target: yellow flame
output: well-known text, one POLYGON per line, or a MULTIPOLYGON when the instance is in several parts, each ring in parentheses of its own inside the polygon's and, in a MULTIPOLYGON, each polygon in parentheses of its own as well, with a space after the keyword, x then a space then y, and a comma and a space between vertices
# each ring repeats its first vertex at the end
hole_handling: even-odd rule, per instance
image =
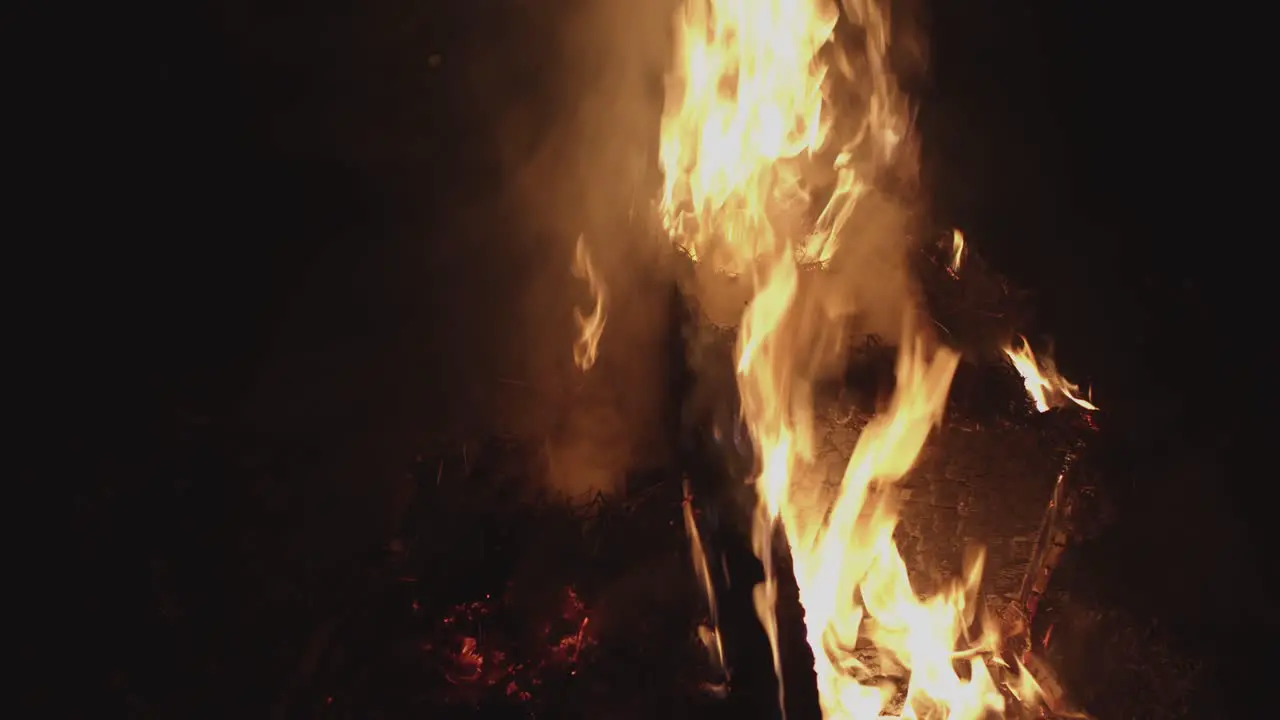
POLYGON ((1008 685, 1011 692, 1021 703, 1027 706, 1034 706, 1044 696, 1044 692, 1030 670, 1019 660, 1016 660, 1018 674, 1008 685))
MULTIPOLYGON (((719 628, 717 603, 705 553, 693 512, 689 483, 686 478, 683 483, 684 493, 683 512, 684 524, 690 543, 690 549, 696 577, 708 602, 710 624, 699 626, 699 638, 707 651, 713 667, 721 676, 727 678, 728 674, 724 659, 723 648, 719 628)), ((723 686, 714 686, 709 689, 723 691, 723 686)))
POLYGON ((952 275, 958 277, 961 267, 965 252, 965 238, 963 233, 958 229, 953 229, 950 268, 952 275))
POLYGON ((575 364, 584 372, 590 369, 596 361, 599 344, 605 325, 607 315, 606 304, 606 286, 598 276, 592 264, 583 236, 578 237, 572 269, 575 276, 585 279, 594 298, 594 307, 590 315, 584 315, 578 308, 574 307, 574 318, 579 330, 579 335, 573 347, 575 364))
POLYGON ((873 680, 852 649, 860 636, 873 641, 881 666, 900 667, 908 676, 903 717, 973 718, 1005 707, 982 658, 999 640, 989 629, 970 641, 982 568, 982 554, 974 555, 963 578, 933 597, 920 598, 912 587, 892 534, 897 522, 895 484, 910 470, 944 406, 959 356, 944 348, 932 348, 909 322, 898 357, 896 387, 888 408, 865 427, 839 483, 828 483, 816 462, 812 394, 815 378, 808 355, 813 333, 835 330, 838 322, 798 301, 802 263, 825 263, 837 249, 846 221, 880 169, 915 160, 898 151, 910 129, 908 106, 887 66, 889 19, 876 0, 845 0, 842 13, 831 0, 688 0, 676 18, 676 57, 661 126, 662 216, 672 240, 695 260, 723 273, 748 276, 754 291, 739 328, 737 374, 743 414, 759 457, 754 548, 765 567, 765 580, 755 590, 756 609, 771 641, 779 678, 773 541, 779 527, 791 555, 825 718, 877 717, 890 708, 897 690, 873 680), (842 17, 865 39, 857 54, 842 54, 831 38, 842 17), (839 109, 844 124, 837 123, 832 88, 842 83, 856 103, 839 109), (956 672, 957 661, 968 665, 967 678, 956 672))
POLYGON ((1004 352, 1024 381, 1024 386, 1030 398, 1039 412, 1045 412, 1051 408, 1063 404, 1064 399, 1073 403, 1086 410, 1093 411, 1098 409, 1092 402, 1080 396, 1080 389, 1057 372, 1056 368, 1051 358, 1047 357, 1038 360, 1025 338, 1019 335, 1020 347, 1007 346, 1004 352))
POLYGON ((884 69, 887 46, 887 19, 874 0, 848 0, 845 12, 866 30, 866 52, 857 58, 832 55, 831 40, 840 12, 831 0, 688 0, 676 17, 676 56, 662 121, 660 161, 665 176, 661 207, 666 230, 693 259, 707 261, 718 270, 734 275, 747 271, 755 257, 790 251, 806 262, 826 263, 836 250, 840 232, 867 186, 866 175, 890 161, 909 126, 905 99, 884 69), (866 101, 840 143, 832 141, 834 113, 825 82, 832 67, 831 57, 866 101), (772 212, 797 229, 784 242, 764 213, 772 212), (827 166, 831 180, 812 184, 805 176, 806 164, 827 166), (803 223, 812 196, 826 194, 816 221, 803 223))

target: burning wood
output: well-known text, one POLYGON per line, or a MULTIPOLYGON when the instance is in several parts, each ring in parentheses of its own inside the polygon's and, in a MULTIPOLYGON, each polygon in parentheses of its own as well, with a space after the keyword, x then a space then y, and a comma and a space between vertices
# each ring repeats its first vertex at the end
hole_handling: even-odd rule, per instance
MULTIPOLYGON (((766 636, 780 705, 788 707, 783 679, 798 659, 786 637, 798 629, 810 660, 816 708, 825 717, 977 718, 992 714, 1069 714, 1063 690, 1040 653, 1048 641, 1031 637, 1037 607, 1071 534, 1081 488, 1072 473, 1085 436, 1074 439, 1060 469, 1034 422, 974 425, 956 421, 952 387, 967 372, 961 361, 967 340, 1012 363, 1028 398, 1047 420, 1080 431, 1095 407, 1044 358, 1003 343, 1018 327, 1017 317, 998 314, 1000 331, 941 328, 913 301, 891 354, 892 372, 873 374, 876 412, 837 402, 824 407, 823 386, 847 345, 844 307, 822 274, 871 222, 857 215, 891 177, 915 174, 908 103, 887 68, 889 17, 877 0, 689 0, 677 17, 677 55, 663 116, 661 216, 669 239, 688 259, 745 295, 725 358, 733 398, 713 392, 714 417, 700 452, 738 461, 750 478, 730 469, 718 475, 750 482, 750 543, 764 577, 729 570, 728 523, 709 511, 700 526, 696 503, 713 510, 722 504, 713 491, 695 501, 685 471, 706 483, 713 463, 681 468, 649 484, 649 493, 580 513, 550 511, 555 503, 516 501, 465 463, 470 494, 453 496, 437 469, 425 526, 435 540, 421 543, 432 581, 412 603, 415 614, 431 608, 419 647, 449 703, 480 705, 496 696, 536 705, 552 685, 590 707, 593 691, 617 701, 617 680, 603 693, 610 651, 630 675, 636 650, 673 627, 683 639, 696 633, 713 676, 700 687, 732 701, 728 680, 747 676, 747 644, 732 647, 729 588, 750 587, 755 617, 766 636), (866 42, 848 53, 833 40, 839 23, 850 23, 866 42), (705 619, 654 608, 706 606, 705 619), (835 102, 837 86, 852 92, 855 108, 835 102), (541 545, 541 560, 512 559, 541 545), (669 557, 679 558, 678 576, 666 566, 669 557), (483 530, 467 525, 484 516, 483 530)), ((593 312, 576 311, 575 363, 585 373, 595 362, 607 314, 607 292, 580 237, 572 268, 593 293, 593 312)), ((970 287, 983 268, 961 232, 953 229, 937 263, 954 285, 970 287)), ((1019 379, 1002 370, 1009 396, 1017 395, 1019 379)), ((663 646, 665 664, 688 649, 663 646)), ((539 464, 526 456, 526 473, 539 464)))
MULTIPOLYGON (((734 278, 748 299, 738 328, 735 363, 742 414, 754 447, 757 506, 751 537, 765 577, 755 588, 755 607, 770 641, 784 711, 777 557, 788 556, 801 603, 824 718, 870 717, 892 712, 914 717, 965 718, 1004 712, 1007 704, 985 661, 1001 657, 1005 635, 995 618, 978 613, 985 549, 969 552, 963 569, 925 594, 910 573, 897 538, 910 476, 941 420, 960 355, 937 340, 909 310, 899 342, 894 388, 885 405, 859 427, 847 455, 836 465, 821 462, 813 405, 817 386, 843 328, 835 290, 807 287, 801 265, 831 263, 844 243, 859 242, 848 221, 885 175, 914 175, 908 105, 888 67, 889 20, 884 6, 874 0, 783 2, 776 0, 688 0, 677 16, 676 56, 662 121, 663 215, 670 239, 696 263, 734 278), (829 196, 815 203, 806 166, 826 160, 835 179, 829 196), (854 52, 835 42, 835 28, 842 19, 855 26, 867 41, 854 52), (836 107, 834 70, 859 91, 860 107, 836 107), (868 669, 868 659, 907 678, 903 689, 868 669), (840 115, 858 117, 847 134, 841 134, 840 115)), ((1021 350, 1006 349, 1039 411, 1061 396, 1088 410, 1096 409, 1048 365, 1037 362, 1024 343, 1021 350)), ((1005 687, 1029 709, 1046 697, 1051 706, 1060 704, 1021 671, 1005 687)), ((947 271, 957 279, 966 253, 963 234, 953 231, 947 271)), ((697 533, 691 531, 695 563, 714 604, 697 533)), ((1055 561, 1051 551, 1039 550, 1032 572, 1043 574, 1055 561)))
POLYGON ((1025 338, 1019 335, 1020 347, 1016 348, 1009 346, 1003 350, 1023 378, 1027 392, 1032 399, 1038 411, 1043 412, 1066 401, 1072 402, 1084 409, 1090 411, 1098 409, 1091 402, 1079 396, 1079 388, 1058 373, 1051 359, 1046 357, 1038 361, 1025 338))
MULTIPOLYGON (((751 645, 744 633, 755 620, 746 594, 755 580, 741 562, 725 562, 726 542, 748 532, 734 528, 734 506, 709 488, 683 487, 677 474, 651 479, 624 498, 598 500, 590 512, 530 494, 543 461, 535 446, 500 440, 422 460, 419 494, 386 574, 396 579, 386 601, 374 602, 365 619, 343 630, 346 663, 371 655, 370 643, 385 642, 391 649, 375 669, 322 669, 318 683, 328 716, 342 716, 343 708, 366 707, 370 697, 392 696, 420 715, 458 707, 493 713, 504 707, 553 716, 602 714, 620 707, 635 707, 637 718, 675 707, 695 707, 711 691, 725 716, 752 716, 770 701, 772 664, 767 644, 751 645), (400 676, 408 685, 387 689, 385 683, 400 676)), ((966 634, 982 639, 981 617, 991 614, 1003 652, 972 645, 954 650, 952 660, 973 671, 978 663, 1007 703, 1039 693, 1051 708, 1060 708, 1043 662, 1043 630, 1032 644, 1028 612, 1014 613, 1022 582, 1036 563, 1037 522, 1053 487, 1057 451, 1088 426, 1074 404, 1039 415, 1024 401, 980 427, 961 420, 967 409, 953 401, 941 429, 930 434, 913 469, 894 488, 899 521, 893 535, 913 589, 928 594, 959 581, 976 582, 966 634), (978 543, 989 547, 983 577, 966 576, 965 549, 978 543)), ((817 463, 838 481, 872 415, 836 395, 822 395, 815 420, 817 463)), ((860 637, 852 637, 847 651, 827 646, 860 664, 854 677, 887 693, 885 712, 904 712, 913 672, 860 637)), ((784 637, 802 622, 787 556, 778 559, 779 662, 789 674, 792 708, 804 689, 794 670, 810 658, 784 637)), ((1020 376, 989 366, 983 371, 1009 400, 1022 397, 1020 376)), ((1069 491, 1080 485, 1070 473, 1062 485, 1069 491)), ((718 456, 735 446, 731 441, 714 446, 718 456)), ((957 382, 970 382, 966 368, 957 382)))

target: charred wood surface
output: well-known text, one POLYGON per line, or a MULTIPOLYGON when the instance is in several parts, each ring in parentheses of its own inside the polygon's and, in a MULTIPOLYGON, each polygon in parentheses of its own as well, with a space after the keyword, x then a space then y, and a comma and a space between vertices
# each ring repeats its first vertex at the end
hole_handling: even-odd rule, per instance
MULTIPOLYGON (((955 423, 938 431, 925 447, 915 467, 894 490, 902 504, 896 538, 918 592, 936 591, 942 580, 958 578, 966 546, 987 548, 983 587, 986 593, 1016 597, 1031 556, 1036 534, 1053 485, 1055 467, 1051 451, 1034 428, 1016 427, 975 429, 955 423)), ((828 465, 829 481, 837 483, 859 434, 854 421, 831 420, 827 426, 821 458, 828 465)))

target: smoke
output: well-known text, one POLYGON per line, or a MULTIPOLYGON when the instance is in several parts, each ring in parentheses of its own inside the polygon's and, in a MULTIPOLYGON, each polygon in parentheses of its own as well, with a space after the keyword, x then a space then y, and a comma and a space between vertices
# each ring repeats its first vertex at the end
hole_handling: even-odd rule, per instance
MULTIPOLYGON (((814 371, 838 369, 843 349, 871 334, 893 345, 899 342, 905 318, 923 313, 923 299, 912 270, 920 236, 917 225, 927 205, 919 183, 919 145, 911 121, 913 111, 906 90, 923 84, 928 57, 918 1, 895 3, 889 23, 890 37, 883 47, 850 20, 872 12, 887 12, 888 4, 849 2, 827 55, 832 67, 824 87, 835 121, 827 145, 811 159, 799 160, 812 203, 807 214, 794 207, 787 218, 773 217, 775 223, 794 239, 802 237, 813 221, 809 214, 822 207, 838 182, 834 166, 838 152, 847 151, 864 187, 839 233, 835 251, 822 272, 803 273, 796 300, 798 316, 812 317, 802 338, 793 338, 811 348, 814 371), (885 140, 888 135, 897 138, 890 146, 885 140)), ((706 323, 723 328, 735 325, 754 290, 748 280, 727 278, 701 263, 684 277, 686 292, 694 298, 706 323)), ((716 373, 716 369, 695 366, 695 370, 716 373)))
POLYGON ((841 234, 839 248, 828 266, 828 277, 823 279, 828 313, 847 317, 851 342, 872 334, 893 345, 899 341, 904 319, 922 312, 922 300, 912 267, 920 236, 913 224, 924 215, 925 199, 920 189, 920 141, 914 125, 915 106, 909 92, 922 84, 927 68, 927 40, 921 25, 923 6, 918 0, 845 0, 846 18, 837 28, 835 43, 840 52, 829 96, 836 113, 837 132, 843 137, 864 132, 877 106, 904 120, 900 137, 886 158, 882 144, 864 141, 857 146, 855 164, 871 188, 860 198, 841 234), (847 8, 864 5, 879 7, 889 25, 882 58, 869 40, 858 36, 848 18, 863 14, 847 8))
MULTIPOLYGON (((511 243, 525 262, 519 317, 510 351, 519 360, 521 380, 536 390, 512 393, 511 411, 524 417, 519 433, 546 439, 552 489, 577 497, 620 490, 627 473, 666 462, 672 449, 674 402, 669 358, 680 338, 670 311, 672 249, 662 230, 654 226, 659 183, 657 149, 665 77, 672 53, 672 21, 678 0, 649 3, 615 3, 591 0, 567 12, 525 9, 535 26, 546 28, 544 44, 529 50, 547 59, 540 70, 551 83, 508 106, 499 130, 500 174, 513 180, 510 209, 521 232, 511 243), (610 312, 597 363, 585 374, 572 365, 573 307, 590 310, 588 288, 570 273, 575 240, 582 235, 610 298, 610 312)), ((850 318, 845 337, 816 340, 824 349, 869 333, 895 343, 905 314, 917 305, 910 269, 909 225, 914 213, 914 147, 901 150, 905 171, 886 178, 887 191, 873 190, 862 198, 842 234, 843 243, 824 273, 805 280, 822 290, 810 294, 824 316, 850 318)), ((712 325, 735 325, 751 289, 700 268, 685 270, 680 283, 712 325)), ((686 357, 695 374, 723 374, 723 367, 705 368, 698 357, 686 357)), ((922 44, 903 42, 909 64, 923 61, 922 44)), ((857 108, 867 90, 851 86, 848 104, 857 108)), ((687 344, 700 347, 705 339, 692 338, 687 344)))
POLYGON ((855 342, 865 336, 874 335, 891 344, 899 342, 904 317, 920 311, 921 301, 910 261, 916 246, 910 232, 911 211, 905 203, 874 192, 861 200, 844 232, 845 241, 827 269, 829 275, 821 280, 827 291, 820 294, 827 299, 826 313, 830 316, 849 317, 850 341, 855 342))
POLYGON ((561 14, 555 10, 529 12, 554 14, 554 35, 547 44, 530 50, 550 58, 545 70, 552 84, 501 125, 502 175, 514 179, 513 211, 521 230, 517 244, 526 261, 520 315, 512 351, 520 360, 522 380, 538 390, 512 394, 513 413, 533 414, 520 433, 546 440, 550 489, 574 498, 619 491, 629 473, 667 461, 667 357, 672 339, 668 311, 669 288, 662 264, 666 241, 650 227, 651 199, 656 196, 656 157, 663 71, 669 56, 672 3, 615 3, 593 0, 561 14), (595 364, 584 372, 573 363, 574 310, 591 311, 591 295, 586 283, 570 274, 575 242, 580 235, 609 298, 609 313, 595 364))

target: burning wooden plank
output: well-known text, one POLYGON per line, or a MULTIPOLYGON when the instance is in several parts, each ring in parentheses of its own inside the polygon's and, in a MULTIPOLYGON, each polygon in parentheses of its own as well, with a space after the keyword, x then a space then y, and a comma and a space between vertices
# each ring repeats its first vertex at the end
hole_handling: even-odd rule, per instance
MULTIPOLYGON (((1038 361, 1025 344, 1017 350, 981 354, 961 369, 945 420, 924 445, 911 470, 888 491, 898 519, 894 535, 914 591, 926 597, 963 580, 974 548, 986 551, 980 590, 1005 649, 1014 651, 1000 681, 1029 702, 1030 666, 1042 680, 1035 691, 1053 711, 1067 712, 1061 689, 1033 650, 1028 634, 1036 602, 1074 529, 1068 521, 1080 490, 1072 475, 1074 461, 1094 427, 1087 414, 1095 408, 1043 358, 1038 361)), ((751 505, 741 491, 724 492, 726 477, 747 480, 741 469, 754 466, 738 440, 731 366, 733 335, 700 312, 695 299, 693 329, 684 333, 701 344, 696 354, 702 363, 702 388, 693 392, 694 414, 705 425, 691 429, 703 452, 719 453, 738 472, 707 471, 705 461, 694 461, 709 477, 722 479, 700 488, 716 497, 707 503, 727 507, 751 505), (697 412, 699 405, 715 411, 697 412)), ((837 489, 863 430, 894 384, 893 349, 864 344, 842 381, 824 386, 836 392, 819 403, 816 464, 826 470, 825 486, 837 489)), ((951 339, 961 344, 978 337, 1009 337, 1008 319, 1000 312, 963 327, 973 335, 951 339)), ((995 299, 1006 303, 1011 295, 1005 282, 992 278, 980 259, 973 260, 968 281, 1001 288, 995 299)), ((713 516, 711 547, 732 546, 713 516)), ((947 282, 960 283, 951 248, 951 262, 942 264, 947 282)), ((854 653, 863 662, 871 662, 872 655, 854 653)))

